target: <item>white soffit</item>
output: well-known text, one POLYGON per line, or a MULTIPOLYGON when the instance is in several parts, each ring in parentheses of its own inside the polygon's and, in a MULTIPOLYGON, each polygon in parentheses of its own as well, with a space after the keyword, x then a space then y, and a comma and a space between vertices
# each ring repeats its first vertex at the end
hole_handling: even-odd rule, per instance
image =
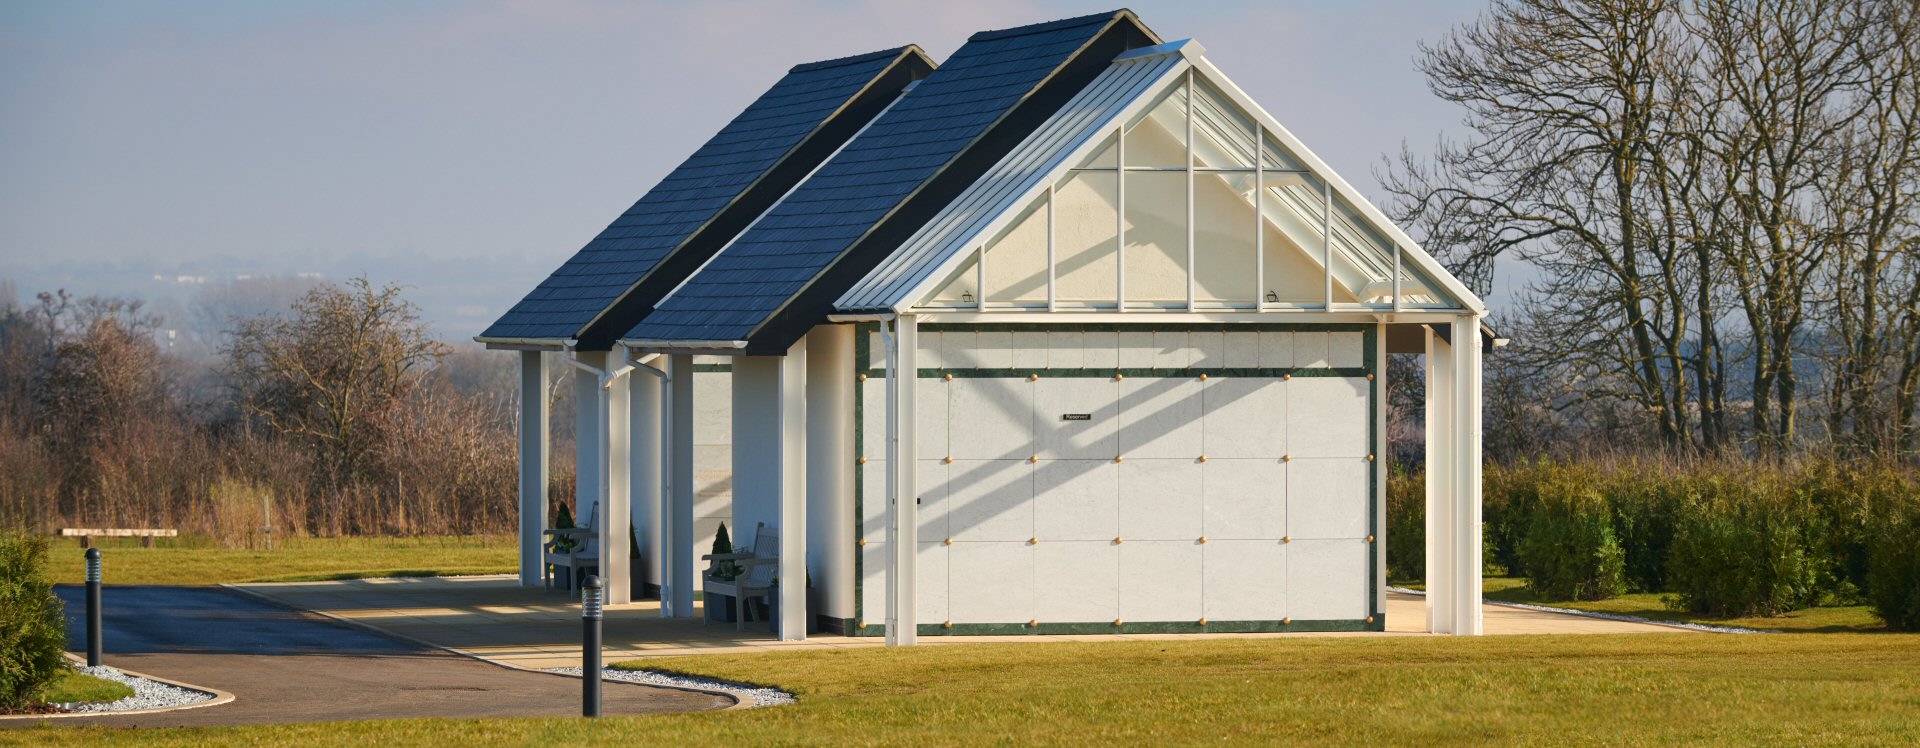
POLYGON ((1441 287, 1435 290, 1477 316, 1486 314, 1484 302, 1204 57, 1204 47, 1191 38, 1122 53, 1107 70, 846 293, 835 304, 840 311, 903 311, 935 291, 934 285, 948 277, 984 241, 1009 225, 1023 208, 1074 165, 1090 157, 1106 135, 1150 106, 1161 92, 1182 82, 1187 68, 1209 81, 1313 173, 1324 178, 1335 192, 1354 206, 1365 220, 1401 248, 1402 261, 1433 279, 1441 287))
POLYGON ((1152 102, 1148 93, 1180 82, 1188 65, 1188 56, 1197 56, 1202 49, 1196 41, 1184 40, 1128 51, 1021 143, 835 302, 840 310, 901 309, 930 291, 915 291, 944 276, 952 259, 964 257, 981 238, 999 230, 1055 177, 1090 155, 1112 129, 1152 102))

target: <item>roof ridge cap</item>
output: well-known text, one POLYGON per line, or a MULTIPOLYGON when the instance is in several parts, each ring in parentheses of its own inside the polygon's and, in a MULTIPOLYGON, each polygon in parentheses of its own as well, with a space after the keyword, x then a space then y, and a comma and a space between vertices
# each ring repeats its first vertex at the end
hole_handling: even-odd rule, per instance
POLYGON ((1061 19, 1003 29, 979 31, 968 37, 968 42, 1010 38, 1046 32, 1070 27, 1110 22, 1124 16, 1135 16, 1129 9, 1121 8, 1111 11, 1061 19))
POLYGON ((882 58, 896 57, 915 52, 926 55, 916 43, 903 46, 848 56, 798 64, 789 69, 788 73, 807 72, 863 63, 882 58))

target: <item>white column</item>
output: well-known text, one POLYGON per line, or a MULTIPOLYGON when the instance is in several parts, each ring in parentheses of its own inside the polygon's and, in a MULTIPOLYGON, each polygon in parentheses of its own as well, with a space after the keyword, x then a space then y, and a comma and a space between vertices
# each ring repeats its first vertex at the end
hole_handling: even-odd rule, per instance
POLYGON ((547 518, 548 490, 549 423, 547 401, 548 377, 544 355, 541 351, 524 351, 520 353, 519 484, 519 581, 523 587, 536 587, 542 585, 543 544, 547 518))
POLYGON ((807 422, 806 377, 808 366, 807 340, 803 338, 791 347, 786 356, 780 358, 780 433, 782 444, 777 456, 781 464, 779 527, 780 532, 779 587, 780 605, 779 640, 796 641, 806 639, 809 612, 807 605, 808 576, 807 475, 807 422))
POLYGON ((1426 604, 1430 632, 1443 634, 1454 632, 1453 594, 1453 495, 1455 485, 1451 478, 1453 465, 1451 449, 1455 435, 1452 412, 1454 367, 1451 347, 1431 327, 1424 327, 1426 342, 1426 456, 1425 475, 1426 501, 1426 604))
MULTIPOLYGON (((660 377, 649 369, 637 368, 629 374, 630 492, 631 516, 636 527, 635 537, 638 543, 634 554, 641 568, 635 572, 640 586, 662 584, 662 497, 664 482, 661 467, 664 447, 662 413, 662 383, 660 377)), ((664 365, 665 357, 656 357, 645 364, 657 367, 664 365)))
POLYGON ((1372 378, 1374 410, 1374 439, 1371 451, 1375 458, 1372 464, 1375 493, 1373 497, 1375 512, 1373 521, 1375 578, 1377 582, 1374 592, 1373 613, 1384 617, 1386 609, 1387 555, 1387 496, 1389 475, 1390 442, 1387 430, 1387 348, 1386 341, 1388 327, 1384 324, 1375 324, 1374 337, 1372 378))
POLYGON ((761 525, 776 531, 779 539, 779 638, 785 641, 805 639, 806 521, 806 425, 805 380, 807 351, 804 338, 782 356, 746 356, 737 358, 733 370, 733 513, 740 540, 754 542, 761 525))
POLYGON ((693 462, 694 376, 692 355, 673 355, 668 358, 669 381, 662 425, 662 457, 664 482, 661 518, 662 617, 693 617, 693 597, 696 589, 695 566, 698 554, 693 540, 693 462))
POLYGON ((853 451, 855 366, 854 357, 854 325, 820 325, 807 335, 806 408, 806 482, 808 566, 820 601, 819 614, 849 621, 854 617, 854 542, 853 469, 856 457, 853 451))
MULTIPOLYGON (((575 499, 574 520, 577 527, 584 527, 591 517, 597 523, 599 490, 601 435, 605 432, 600 422, 600 405, 598 376, 577 367, 572 367, 575 418, 575 499)), ((597 368, 605 365, 605 352, 581 351, 575 353, 579 361, 597 368)))
POLYGON ((1482 598, 1482 428, 1482 352, 1478 318, 1471 316, 1459 316, 1452 322, 1453 362, 1455 369, 1452 385, 1454 389, 1452 455, 1455 465, 1452 477, 1455 482, 1453 516, 1454 634, 1459 635, 1479 635, 1483 633, 1482 598))
MULTIPOLYGON (((605 584, 606 604, 617 605, 631 603, 631 514, 629 495, 631 485, 629 476, 630 452, 629 390, 626 382, 616 379, 600 388, 601 406, 602 450, 601 511, 596 512, 596 531, 599 536, 600 574, 605 584)), ((626 355, 625 348, 616 348, 606 355, 606 367, 612 369, 621 366, 626 355)))
POLYGON ((917 324, 914 316, 902 315, 895 321, 889 347, 887 423, 887 501, 888 513, 887 536, 889 559, 887 579, 887 645, 892 646, 911 646, 917 641, 917 484, 915 394, 917 379, 917 324))

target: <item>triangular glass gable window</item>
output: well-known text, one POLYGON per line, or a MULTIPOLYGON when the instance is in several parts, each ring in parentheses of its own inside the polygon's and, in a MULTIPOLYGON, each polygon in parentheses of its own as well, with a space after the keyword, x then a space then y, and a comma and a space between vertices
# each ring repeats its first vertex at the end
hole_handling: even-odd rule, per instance
POLYGON ((1402 305, 1429 308, 1455 307, 1422 272, 1407 264, 1394 243, 1357 207, 1334 193, 1323 179, 1213 83, 1196 72, 1160 94, 1117 133, 1105 132, 1075 167, 1023 207, 975 256, 945 280, 930 302, 945 307, 973 305, 1003 308, 1112 308, 1123 293, 1128 309, 1245 309, 1268 305, 1316 308, 1331 301, 1335 306, 1392 307, 1397 286, 1402 305))

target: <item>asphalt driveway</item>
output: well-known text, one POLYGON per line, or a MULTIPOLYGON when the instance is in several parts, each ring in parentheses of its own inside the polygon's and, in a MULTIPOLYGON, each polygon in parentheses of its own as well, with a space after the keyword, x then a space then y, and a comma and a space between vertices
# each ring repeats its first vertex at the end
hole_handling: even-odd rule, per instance
MULTIPOLYGON (((581 686, 578 679, 513 670, 413 645, 211 587, 110 586, 105 592, 105 664, 234 693, 235 701, 224 705, 142 715, 63 718, 58 723, 122 726, 193 726, 420 717, 578 716, 581 686)), ((634 684, 607 682, 604 687, 605 712, 609 715, 713 710, 733 705, 727 697, 634 684)), ((70 650, 84 651, 84 596, 81 587, 55 588, 67 605, 70 650)), ((19 727, 34 721, 9 720, 0 724, 19 727)))

